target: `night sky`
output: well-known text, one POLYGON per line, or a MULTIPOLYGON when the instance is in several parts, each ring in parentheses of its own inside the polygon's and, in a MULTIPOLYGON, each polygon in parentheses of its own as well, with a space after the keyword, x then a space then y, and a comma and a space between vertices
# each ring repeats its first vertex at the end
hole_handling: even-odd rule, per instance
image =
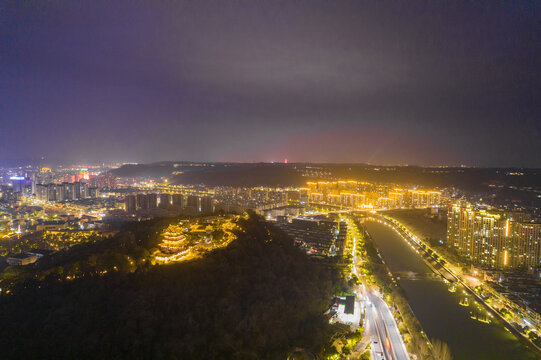
POLYGON ((196 1, 183 3, 171 1, 92 1, 0 1, 0 162, 45 158, 49 161, 86 162, 183 160, 206 161, 277 161, 350 162, 384 164, 511 166, 541 167, 541 2, 467 1, 268 1, 196 1))

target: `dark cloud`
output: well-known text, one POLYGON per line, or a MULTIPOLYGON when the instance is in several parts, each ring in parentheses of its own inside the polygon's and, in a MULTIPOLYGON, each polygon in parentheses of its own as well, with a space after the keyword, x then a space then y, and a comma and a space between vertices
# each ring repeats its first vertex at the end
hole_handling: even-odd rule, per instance
POLYGON ((46 157, 63 161, 153 160, 174 159, 253 161, 264 160, 317 161, 391 163, 541 166, 540 83, 541 34, 539 2, 436 2, 432 1, 248 2, 187 2, 151 1, 33 2, 7 1, 0 4, 0 159, 46 157))

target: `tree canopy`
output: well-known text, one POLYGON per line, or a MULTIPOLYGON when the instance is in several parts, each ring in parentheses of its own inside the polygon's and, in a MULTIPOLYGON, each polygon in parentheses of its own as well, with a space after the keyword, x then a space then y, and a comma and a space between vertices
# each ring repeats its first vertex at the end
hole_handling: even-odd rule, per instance
MULTIPOLYGON (((214 251, 197 260, 171 265, 137 267, 135 271, 112 271, 103 276, 87 275, 68 282, 49 275, 42 279, 31 278, 13 289, 12 294, 0 296, 0 341, 4 358, 48 358, 61 359, 66 358, 199 359, 218 358, 265 359, 284 358, 290 350, 301 348, 311 353, 320 353, 333 330, 322 315, 332 295, 332 289, 338 278, 336 271, 313 261, 294 247, 290 238, 253 214, 239 223, 241 229, 236 240, 226 248, 214 251)), ((123 248, 127 252, 142 251, 152 244, 152 236, 157 226, 151 222, 132 226, 117 238, 114 252, 98 248, 98 262, 103 261, 103 256, 111 256, 110 262, 123 262, 115 257, 123 248)), ((92 256, 90 248, 84 247, 85 257, 78 260, 86 264, 92 256)))

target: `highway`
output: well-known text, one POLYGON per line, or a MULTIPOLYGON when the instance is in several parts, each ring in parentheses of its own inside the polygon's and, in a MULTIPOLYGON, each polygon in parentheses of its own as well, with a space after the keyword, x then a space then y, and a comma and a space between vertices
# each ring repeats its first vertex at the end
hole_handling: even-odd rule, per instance
MULTIPOLYGON (((388 306, 375 291, 367 287, 363 280, 363 284, 359 286, 358 290, 362 293, 365 300, 366 317, 365 322, 365 326, 366 336, 370 337, 371 347, 371 358, 379 360, 408 360, 410 359, 396 322, 388 306)), ((362 279, 357 270, 357 260, 356 252, 357 240, 354 236, 352 250, 352 271, 357 277, 362 279)))
POLYGON ((398 327, 387 304, 377 295, 373 291, 366 292, 366 317, 367 335, 372 336, 372 355, 375 359, 398 360, 409 360, 409 356, 406 349, 405 345, 399 332, 398 327))
POLYGON ((368 305, 368 301, 364 301, 367 306, 365 308, 365 337, 369 337, 371 355, 371 359, 376 360, 384 360, 386 359, 382 343, 380 338, 375 320, 377 316, 376 311, 374 307, 368 305))

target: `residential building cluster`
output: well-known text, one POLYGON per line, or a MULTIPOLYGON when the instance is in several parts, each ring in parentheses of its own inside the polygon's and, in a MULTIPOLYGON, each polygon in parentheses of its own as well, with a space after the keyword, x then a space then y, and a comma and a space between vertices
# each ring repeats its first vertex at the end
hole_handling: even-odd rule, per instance
POLYGON ((35 197, 41 200, 55 202, 69 201, 90 198, 95 198, 99 196, 98 189, 114 189, 117 185, 117 179, 108 171, 111 167, 82 167, 78 166, 64 167, 60 166, 53 170, 47 167, 38 168, 29 166, 24 168, 6 169, 0 169, 0 202, 12 204, 20 201, 24 198, 31 198, 35 197), (74 187, 80 186, 79 190, 74 187))
POLYGON ((210 213, 218 211, 241 213, 247 209, 262 210, 275 209, 289 205, 310 206, 324 205, 344 209, 360 210, 367 209, 383 209, 407 207, 428 207, 442 204, 444 198, 439 191, 432 190, 404 189, 389 185, 379 185, 356 181, 322 181, 318 182, 308 182, 306 187, 299 188, 291 187, 241 187, 221 186, 209 187, 201 185, 196 186, 171 185, 166 183, 156 184, 145 183, 138 186, 130 186, 130 192, 124 197, 125 209, 128 213, 147 212, 160 213, 166 210, 189 214, 210 213))
POLYGON ((357 210, 369 209, 412 208, 442 205, 445 201, 440 191, 433 190, 407 189, 400 188, 390 185, 381 185, 357 181, 320 181, 318 182, 308 182, 305 187, 297 188, 288 187, 284 188, 258 187, 251 188, 217 187, 211 190, 216 201, 216 206, 222 208, 226 211, 241 211, 247 208, 258 209, 263 209, 286 205, 327 205, 339 208, 357 210))
POLYGON ((301 216, 290 219, 286 217, 279 217, 276 225, 282 230, 294 239, 296 245, 300 246, 309 255, 329 256, 332 257, 336 256, 340 258, 344 256, 344 249, 347 232, 347 225, 336 216, 328 216, 320 215, 318 216, 301 216))
POLYGON ((267 207, 275 207, 285 205, 289 202, 298 203, 300 199, 298 190, 291 188, 259 187, 236 187, 220 186, 212 189, 212 195, 216 201, 216 209, 228 212, 241 212, 247 209, 259 209, 267 207))
POLYGON ((159 209, 176 211, 190 215, 201 214, 208 214, 214 212, 214 199, 209 196, 204 196, 163 193, 159 194, 155 193, 140 193, 138 194, 134 194, 126 195, 125 200, 125 209, 127 212, 148 211, 159 209))
POLYGON ((440 191, 430 190, 406 189, 395 187, 391 185, 381 185, 364 182, 354 181, 320 181, 318 182, 308 182, 306 187, 299 189, 300 193, 300 202, 310 204, 322 204, 338 206, 353 209, 382 208, 421 207, 440 205, 442 201, 442 197, 440 191))
POLYGON ((447 242, 454 247, 460 255, 470 260, 473 264, 488 268, 502 269, 511 268, 521 268, 533 271, 540 269, 541 253, 541 223, 533 223, 528 213, 512 211, 507 211, 478 208, 469 203, 459 202, 449 206, 447 228, 447 242))
POLYGON ((99 188, 90 186, 87 181, 79 181, 71 183, 65 182, 58 184, 53 183, 45 184, 37 184, 35 194, 37 199, 44 201, 55 202, 70 201, 91 198, 97 198, 99 195, 99 188))

